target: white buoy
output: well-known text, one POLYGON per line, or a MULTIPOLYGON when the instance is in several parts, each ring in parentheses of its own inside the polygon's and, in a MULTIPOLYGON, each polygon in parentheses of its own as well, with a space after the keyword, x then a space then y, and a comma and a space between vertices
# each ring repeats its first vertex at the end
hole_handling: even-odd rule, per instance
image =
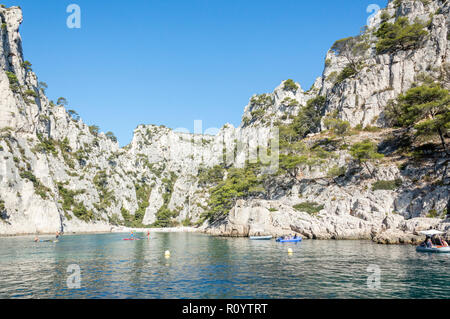
POLYGON ((166 258, 170 258, 171 253, 170 252, 168 249, 166 252, 165 250, 165 256, 166 258))
POLYGON ((293 249, 292 248, 288 248, 288 254, 293 254, 293 249))

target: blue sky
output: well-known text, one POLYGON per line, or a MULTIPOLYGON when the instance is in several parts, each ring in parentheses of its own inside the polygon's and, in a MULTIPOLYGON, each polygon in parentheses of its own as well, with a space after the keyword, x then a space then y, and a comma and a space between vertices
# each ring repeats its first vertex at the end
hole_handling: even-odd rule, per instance
POLYGON ((325 54, 335 40, 357 34, 371 13, 366 10, 371 3, 384 8, 388 0, 324 0, 320 1, 290 0, 134 0, 127 1, 77 0, 68 1, 60 0, 2 0, 7 6, 20 5, 24 12, 24 21, 21 28, 25 59, 30 61, 40 80, 48 84, 47 96, 56 101, 59 96, 67 98, 70 109, 75 109, 88 125, 97 124, 103 132, 114 131, 121 145, 129 144, 134 130, 139 124, 165 125, 172 128, 184 127, 193 132, 194 120, 202 120, 204 129, 214 127, 220 128, 227 122, 239 125, 243 110, 251 95, 270 92, 285 79, 291 78, 299 82, 306 91, 323 71, 325 54), (66 25, 68 4, 77 3, 81 9, 81 29, 69 29, 66 25))

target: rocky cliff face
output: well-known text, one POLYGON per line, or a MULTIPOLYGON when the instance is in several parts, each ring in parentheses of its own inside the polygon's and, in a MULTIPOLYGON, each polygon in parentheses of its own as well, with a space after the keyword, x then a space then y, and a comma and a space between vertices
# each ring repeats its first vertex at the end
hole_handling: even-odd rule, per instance
MULTIPOLYGON (((322 76, 314 88, 321 95, 327 97, 327 112, 338 110, 341 118, 350 122, 353 127, 359 124, 363 126, 372 125, 385 126, 384 112, 387 102, 412 87, 419 77, 425 75, 437 78, 443 73, 448 73, 450 60, 449 53, 450 44, 449 40, 450 24, 449 12, 450 6, 449 1, 390 1, 387 8, 378 12, 364 32, 359 36, 358 41, 367 43, 367 48, 358 52, 350 52, 354 47, 349 48, 342 44, 343 50, 336 50, 339 46, 330 50, 327 54, 325 68, 322 76), (379 29, 381 23, 386 21, 392 23, 405 16, 411 22, 419 22, 427 26, 428 35, 414 50, 402 50, 381 54, 377 53, 375 32, 379 29), (350 63, 361 63, 356 74, 341 82, 336 79, 337 75, 350 63)), ((352 41, 351 37, 346 41, 352 41)), ((446 80, 447 89, 449 84, 446 80)))
MULTIPOLYGON (((442 219, 449 197, 446 159, 434 158, 434 166, 429 163, 415 165, 386 159, 375 166, 370 176, 355 163, 345 149, 338 151, 333 157, 315 164, 300 165, 297 176, 272 174, 265 186, 267 195, 236 201, 227 218, 212 224, 203 223, 203 214, 207 211, 211 185, 205 185, 198 176, 212 167, 244 167, 251 149, 270 148, 270 142, 278 135, 272 128, 285 124, 289 124, 309 100, 322 95, 326 100, 322 116, 338 110, 339 117, 350 122, 351 126, 385 125, 384 112, 387 101, 406 91, 421 76, 440 76, 448 69, 449 2, 434 0, 427 4, 423 1, 393 1, 377 15, 363 35, 356 38, 355 42, 367 41, 368 46, 356 54, 358 61, 350 61, 345 40, 328 52, 323 75, 307 93, 296 82, 285 81, 272 93, 253 96, 244 112, 242 124, 237 128, 226 124, 215 136, 173 132, 168 128, 142 124, 136 128, 132 142, 122 149, 114 139, 85 124, 62 105, 56 105, 45 97, 45 90, 23 56, 19 28, 23 18, 19 8, 0 8, 1 28, 0 69, 0 234, 51 233, 61 229, 66 232, 109 231, 113 225, 122 224, 130 226, 155 225, 162 226, 197 223, 211 234, 244 236, 261 233, 281 234, 295 232, 311 238, 376 238, 381 242, 397 242, 403 240, 399 233, 411 233, 433 226, 450 232, 450 224, 442 219), (418 47, 411 50, 382 54, 376 53, 375 32, 386 18, 393 22, 402 17, 427 23, 429 36, 418 47), (380 180, 391 181, 402 180, 402 186, 392 190, 372 190, 373 184, 380 180), (321 205, 319 212, 312 214, 293 207, 304 202, 315 202, 321 205), (347 172, 333 181, 328 176, 329 168, 348 166, 347 172), (351 62, 358 66, 357 71, 344 78, 339 76, 351 62), (251 146, 241 149, 239 143, 251 146)), ((354 141, 367 137, 381 142, 383 136, 392 131, 355 136, 354 141)), ((307 138, 304 143, 315 144, 324 136, 319 135, 307 138)))

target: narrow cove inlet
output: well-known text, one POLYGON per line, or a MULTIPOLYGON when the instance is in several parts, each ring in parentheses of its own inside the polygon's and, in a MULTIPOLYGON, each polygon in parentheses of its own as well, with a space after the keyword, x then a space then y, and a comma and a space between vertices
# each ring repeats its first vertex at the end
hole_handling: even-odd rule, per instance
MULTIPOLYGON (((0 238, 0 266, 2 270, 0 281, 0 298, 77 299, 93 298, 108 299, 205 299, 342 298, 448 298, 450 294, 450 275, 441 270, 448 266, 450 254, 418 254, 413 246, 396 245, 392 246, 378 245, 369 241, 320 241, 306 240, 300 243, 279 243, 275 241, 252 241, 247 238, 221 238, 193 233, 151 233, 150 240, 146 239, 129 242, 122 240, 130 234, 99 234, 63 236, 58 243, 33 243, 33 237, 0 238), (68 270, 71 265, 78 265, 80 272, 80 288, 72 289, 67 284, 74 272, 68 270), (165 251, 170 251, 170 257, 165 256, 165 251), (379 279, 373 279, 374 274, 379 275, 379 279)), ((135 233, 140 237, 146 237, 146 233, 135 233)))
MULTIPOLYGON (((396 309, 413 310, 414 300, 423 299, 422 309, 448 309, 448 303, 441 308, 434 299, 450 299, 450 0, 381 0, 375 5, 359 1, 323 1, 133 0, 127 2, 91 0, 64 1, 5 0, 0 9, 0 302, 47 304, 71 304, 88 313, 81 300, 99 309, 130 311, 152 315, 162 310, 167 318, 277 318, 277 312, 293 310, 296 317, 307 312, 303 305, 313 305, 315 314, 338 307, 359 315, 346 301, 377 303, 364 309, 387 311, 382 299, 408 302, 396 309)), ((15 304, 13 308, 41 312, 15 304)))

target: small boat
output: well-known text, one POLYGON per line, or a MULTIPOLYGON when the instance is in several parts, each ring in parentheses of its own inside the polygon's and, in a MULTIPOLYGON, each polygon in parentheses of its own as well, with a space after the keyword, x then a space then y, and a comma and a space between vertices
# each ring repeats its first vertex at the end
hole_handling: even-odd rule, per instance
POLYGON ((274 237, 272 236, 250 236, 250 240, 270 240, 274 237))
POLYGON ((301 242, 302 240, 302 238, 300 237, 293 239, 285 239, 279 238, 275 241, 282 243, 292 243, 301 242))
POLYGON ((141 240, 138 238, 126 238, 122 240, 126 241, 132 241, 141 240))
MULTIPOLYGON (((418 252, 437 253, 450 253, 450 247, 448 246, 436 246, 428 247, 424 244, 419 245, 421 246, 416 247, 416 251, 418 252)), ((435 230, 429 230, 427 231, 421 231, 420 233, 427 236, 427 238, 432 236, 445 234, 443 232, 435 230)))
POLYGON ((430 247, 418 246, 416 249, 417 252, 421 252, 438 253, 450 253, 450 247, 436 246, 430 247))

